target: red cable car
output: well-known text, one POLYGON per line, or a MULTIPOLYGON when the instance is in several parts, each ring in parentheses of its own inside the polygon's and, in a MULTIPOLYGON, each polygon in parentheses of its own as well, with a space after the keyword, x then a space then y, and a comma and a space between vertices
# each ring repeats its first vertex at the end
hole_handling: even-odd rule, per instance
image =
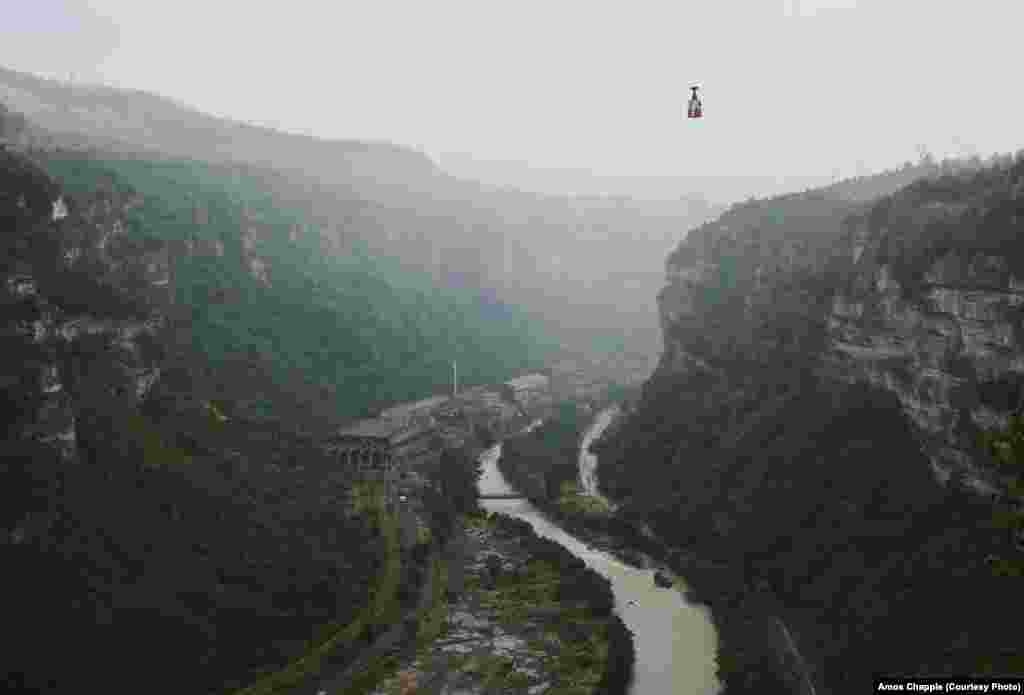
POLYGON ((689 118, 702 118, 702 104, 697 94, 698 86, 692 86, 691 88, 692 92, 691 97, 688 103, 687 116, 689 118))

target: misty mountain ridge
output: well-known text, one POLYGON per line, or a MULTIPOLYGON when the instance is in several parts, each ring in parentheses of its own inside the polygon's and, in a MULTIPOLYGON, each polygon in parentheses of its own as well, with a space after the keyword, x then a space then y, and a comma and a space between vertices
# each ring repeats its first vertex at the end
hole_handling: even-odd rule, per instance
POLYGON ((351 177, 373 179, 385 173, 384 180, 391 180, 401 175, 428 180, 440 173, 426 155, 409 148, 388 143, 351 140, 330 140, 286 133, 264 127, 212 116, 172 99, 139 90, 129 90, 97 85, 76 85, 41 78, 0 67, 0 99, 13 110, 21 112, 42 128, 57 134, 78 135, 83 145, 141 149, 174 156, 216 161, 247 161, 287 170, 315 171, 322 176, 335 179, 339 170, 351 177))
POLYGON ((344 253, 351 239, 362 239, 376 256, 396 258, 406 267, 428 270, 438 282, 477 287, 483 296, 500 296, 505 303, 520 305, 563 331, 579 347, 612 329, 619 336, 629 336, 638 349, 653 353, 658 344, 656 309, 652 298, 663 281, 660 262, 688 228, 712 218, 720 209, 695 196, 653 201, 600 197, 574 198, 503 189, 446 175, 424 154, 396 145, 347 141, 329 141, 277 132, 206 115, 163 97, 105 87, 78 87, 7 70, 0 71, 0 101, 26 116, 30 125, 23 139, 45 150, 82 149, 102 159, 115 152, 119 158, 153 161, 191 159, 217 164, 219 176, 257 178, 273 193, 277 206, 301 208, 323 239, 325 253, 344 253))
POLYGON ((341 140, 314 137, 207 114, 178 100, 142 90, 52 80, 0 67, 0 100, 54 134, 77 135, 81 145, 146 151, 210 161, 242 161, 313 175, 322 180, 355 179, 374 188, 382 182, 400 183, 447 197, 466 187, 552 196, 615 197, 647 202, 681 200, 708 207, 756 195, 771 194, 825 184, 827 177, 725 176, 692 175, 680 176, 605 176, 584 169, 565 167, 533 167, 525 163, 484 159, 457 153, 442 153, 433 158, 415 148, 383 141, 341 140))

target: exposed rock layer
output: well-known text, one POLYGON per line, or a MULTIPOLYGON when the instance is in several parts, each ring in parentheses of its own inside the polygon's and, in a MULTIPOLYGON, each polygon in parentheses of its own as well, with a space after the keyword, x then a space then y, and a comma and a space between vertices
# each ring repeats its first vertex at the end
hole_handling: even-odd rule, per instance
POLYGON ((819 202, 809 194, 790 205, 796 217, 780 219, 781 232, 774 234, 756 203, 732 209, 716 222, 693 231, 668 261, 666 286, 658 298, 665 347, 658 373, 664 375, 714 367, 736 345, 764 353, 780 344, 765 334, 765 325, 796 312, 825 330, 815 356, 832 376, 873 383, 897 394, 940 481, 962 471, 980 492, 997 488, 987 455, 978 445, 978 432, 1005 426, 1008 415, 1021 405, 1024 394, 1024 282, 1012 237, 1024 231, 1024 166, 1006 163, 972 176, 921 183, 874 204, 855 207, 831 200, 832 214, 814 211, 819 202), (948 187, 963 187, 962 195, 949 195, 948 187), (805 291, 790 291, 802 281, 808 282, 805 291), (806 219, 817 213, 817 223, 807 226, 806 219))

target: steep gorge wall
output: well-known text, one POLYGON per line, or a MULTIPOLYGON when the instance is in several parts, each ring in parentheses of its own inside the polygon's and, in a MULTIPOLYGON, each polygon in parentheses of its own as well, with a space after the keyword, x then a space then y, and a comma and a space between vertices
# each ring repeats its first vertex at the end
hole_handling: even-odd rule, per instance
MULTIPOLYGON (((793 225, 788 214, 775 241, 765 244, 764 223, 733 229, 730 224, 742 211, 731 211, 711 225, 695 230, 668 261, 666 286, 658 297, 665 346, 659 373, 667 375, 722 362, 723 351, 736 344, 763 355, 779 345, 766 325, 802 313, 807 325, 822 331, 822 342, 805 342, 805 352, 815 346, 818 354, 804 354, 823 375, 847 381, 865 381, 895 393, 939 479, 945 482, 953 472, 963 473, 980 492, 992 492, 998 487, 988 454, 978 445, 979 432, 1005 427, 1009 415, 1024 403, 1024 277, 1015 236, 1024 231, 1024 166, 1004 164, 988 171, 922 182, 877 203, 846 204, 833 200, 833 212, 820 217, 804 230, 805 216, 793 225), (790 291, 802 282, 806 291, 790 291)), ((794 345, 804 336, 790 334, 794 345)))
POLYGON ((955 473, 983 494, 1006 488, 979 445, 980 432, 1001 426, 1020 403, 1022 238, 1024 158, 953 176, 939 176, 896 190, 877 201, 852 201, 818 191, 737 206, 714 222, 693 230, 667 262, 668 283, 658 297, 665 344, 662 359, 635 409, 612 438, 599 444, 602 490, 618 501, 623 514, 644 521, 666 542, 727 569, 735 584, 695 575, 691 581, 710 603, 721 635, 720 674, 730 693, 765 692, 766 675, 779 667, 756 625, 779 617, 808 665, 807 675, 820 692, 855 693, 869 686, 871 670, 910 673, 1015 672, 1024 658, 1006 607, 1014 603, 1019 583, 994 571, 991 563, 1021 550, 1020 538, 993 526, 993 514, 1013 499, 993 505, 986 495, 965 494, 961 486, 939 484, 955 473), (943 621, 925 634, 914 627, 933 617, 936 605, 943 605, 943 621), (971 597, 949 603, 949 595, 971 597))
POLYGON ((124 691, 152 674, 170 652, 189 665, 148 684, 152 692, 221 692, 241 686, 309 651, 309 637, 331 622, 348 623, 363 608, 383 547, 362 517, 348 518, 341 511, 348 487, 331 477, 335 464, 325 458, 308 435, 288 430, 273 420, 251 421, 235 407, 224 417, 209 399, 230 401, 247 390, 246 378, 220 379, 191 347, 186 322, 173 304, 174 258, 186 249, 129 232, 135 196, 110 189, 71 195, 25 158, 0 152, 0 349, 6 358, 0 370, 0 451, 0 542, 10 588, 1 607, 7 641, 13 644, 0 667, 0 680, 17 692, 69 692, 75 689, 124 691), (54 624, 73 649, 54 651, 54 624))
POLYGON ((4 226, 4 257, 0 275, 5 291, 0 299, 3 309, 5 354, 19 357, 7 363, 5 383, 13 411, 11 420, 22 436, 54 445, 67 461, 76 458, 76 405, 70 391, 91 379, 103 379, 112 395, 137 405, 161 375, 154 343, 164 321, 161 308, 168 305, 168 266, 164 247, 135 245, 126 240, 124 215, 134 201, 103 191, 80 201, 66 201, 56 185, 23 159, 5 155, 0 161, 3 190, 0 213, 4 226), (81 351, 100 347, 107 354, 105 375, 89 374, 77 370, 81 351))
POLYGON ((886 232, 873 233, 863 227, 855 227, 848 244, 850 281, 835 295, 828 321, 833 362, 850 378, 863 379, 895 393, 919 435, 922 447, 940 480, 946 481, 953 472, 962 472, 980 492, 994 492, 998 487, 990 456, 979 446, 978 435, 981 431, 1006 428, 1008 416, 1022 406, 1024 378, 1024 280, 1010 272, 1007 256, 953 251, 935 260, 924 274, 924 282, 909 293, 894 276, 893 268, 880 253, 886 232))

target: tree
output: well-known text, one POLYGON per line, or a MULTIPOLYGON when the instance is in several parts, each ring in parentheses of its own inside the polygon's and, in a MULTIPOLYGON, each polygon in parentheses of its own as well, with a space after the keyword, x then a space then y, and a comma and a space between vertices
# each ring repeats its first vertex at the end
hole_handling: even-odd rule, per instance
MULTIPOLYGON (((994 574, 1004 580, 1019 583, 1024 574, 1024 417, 1017 415, 1011 417, 1007 428, 1001 432, 990 432, 982 435, 982 441, 1003 470, 1001 495, 993 515, 992 524, 996 530, 1006 534, 1005 551, 990 555, 987 559, 994 574)), ((990 653, 980 659, 979 666, 984 673, 1017 672, 1024 668, 1024 653, 1018 648, 1009 648, 998 654, 990 653)))
POLYGON ((982 436, 985 446, 999 464, 1004 474, 1000 501, 993 519, 994 525, 1006 533, 1009 547, 1004 556, 993 558, 993 569, 998 574, 1017 578, 1024 577, 1024 497, 1024 417, 1013 416, 1004 432, 986 433, 982 436))
POLYGON ((435 481, 439 486, 442 494, 458 513, 467 513, 476 511, 478 507, 478 492, 477 483, 481 473, 479 463, 463 448, 456 449, 446 448, 442 453, 435 481))
POLYGON ((489 426, 481 423, 476 423, 473 428, 474 434, 482 446, 488 448, 494 445, 497 441, 495 434, 489 426))

